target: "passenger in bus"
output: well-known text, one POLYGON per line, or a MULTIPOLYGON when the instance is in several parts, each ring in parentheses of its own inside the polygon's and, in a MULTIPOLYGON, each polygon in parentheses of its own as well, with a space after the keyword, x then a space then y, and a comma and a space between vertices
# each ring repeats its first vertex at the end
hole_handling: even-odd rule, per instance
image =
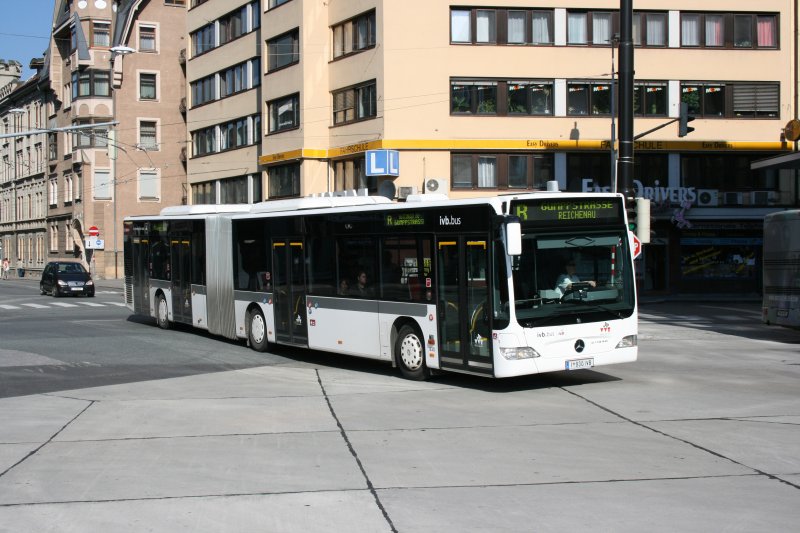
POLYGON ((348 280, 346 278, 342 278, 339 283, 339 286, 337 294, 340 295, 345 296, 350 294, 350 289, 348 280))
POLYGON ((564 267, 565 272, 559 276, 556 289, 563 295, 569 291, 571 285, 574 283, 582 282, 587 284, 592 287, 596 287, 596 282, 592 280, 581 280, 579 276, 576 273, 576 261, 573 259, 568 259, 564 267))
POLYGON ((367 286, 367 275, 365 271, 361 270, 357 277, 357 283, 354 292, 355 295, 363 297, 373 297, 373 289, 367 286))

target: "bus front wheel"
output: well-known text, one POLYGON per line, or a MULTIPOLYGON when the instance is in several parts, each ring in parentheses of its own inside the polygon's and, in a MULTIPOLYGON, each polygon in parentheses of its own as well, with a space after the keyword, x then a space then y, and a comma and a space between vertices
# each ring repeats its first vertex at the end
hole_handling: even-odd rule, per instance
POLYGON ((157 318, 156 316, 158 326, 163 329, 169 329, 168 307, 166 299, 163 294, 159 294, 156 304, 157 318))
POLYGON ((253 349, 260 352, 263 352, 267 350, 268 343, 267 338, 267 328, 266 321, 262 312, 258 310, 254 310, 249 313, 248 335, 250 344, 253 349))
POLYGON ((407 379, 420 381, 426 379, 430 374, 425 362, 425 347, 420 334, 411 326, 405 325, 400 329, 395 346, 395 356, 402 375, 407 379))

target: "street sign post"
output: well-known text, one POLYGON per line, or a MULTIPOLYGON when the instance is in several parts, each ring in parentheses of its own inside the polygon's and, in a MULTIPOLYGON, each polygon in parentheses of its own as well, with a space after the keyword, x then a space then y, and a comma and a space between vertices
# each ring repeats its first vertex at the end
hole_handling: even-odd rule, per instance
POLYGON ((94 237, 96 237, 100 235, 100 231, 98 227, 94 226, 92 226, 88 228, 88 235, 94 237))
POLYGON ((633 258, 636 259, 641 255, 642 251, 642 244, 641 240, 637 237, 635 233, 629 232, 631 239, 633 251, 633 258))

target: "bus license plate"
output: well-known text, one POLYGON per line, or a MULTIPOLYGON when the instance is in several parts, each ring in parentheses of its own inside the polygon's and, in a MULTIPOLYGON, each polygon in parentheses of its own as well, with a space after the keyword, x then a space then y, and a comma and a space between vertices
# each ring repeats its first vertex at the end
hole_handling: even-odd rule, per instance
POLYGON ((589 358, 585 359, 571 360, 566 361, 566 370, 576 370, 580 369, 591 368, 594 366, 594 362, 593 358, 589 358))

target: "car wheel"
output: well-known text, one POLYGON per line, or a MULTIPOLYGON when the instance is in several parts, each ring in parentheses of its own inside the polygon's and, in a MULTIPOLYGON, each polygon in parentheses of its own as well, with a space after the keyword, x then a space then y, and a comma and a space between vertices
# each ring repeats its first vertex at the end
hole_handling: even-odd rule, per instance
POLYGON ((45 290, 43 285, 40 284, 40 293, 41 295, 45 295, 47 294, 46 290, 45 290))
POLYGON ((168 307, 167 302, 163 294, 159 294, 157 298, 156 308, 157 316, 157 323, 160 328, 165 329, 169 329, 170 326, 168 316, 168 307))
POLYGON ((257 309, 253 309, 248 316, 248 337, 250 345, 253 349, 259 352, 263 352, 267 350, 268 346, 267 335, 267 327, 265 318, 262 312, 257 309))
POLYGON ((402 375, 407 379, 418 381, 426 380, 430 374, 425 361, 425 347, 417 330, 411 326, 405 325, 400 330, 395 345, 395 358, 402 375))
POLYGON ((58 287, 57 285, 54 285, 51 291, 51 293, 54 298, 58 298, 60 296, 59 292, 58 287))

